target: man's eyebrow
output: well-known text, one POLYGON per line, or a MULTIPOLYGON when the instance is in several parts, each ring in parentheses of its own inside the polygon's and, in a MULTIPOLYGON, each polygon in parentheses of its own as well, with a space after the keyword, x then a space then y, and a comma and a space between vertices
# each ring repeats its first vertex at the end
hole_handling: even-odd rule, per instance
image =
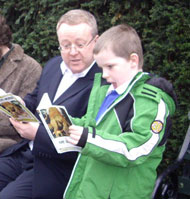
MULTIPOLYGON (((84 41, 85 43, 86 40, 82 38, 79 38, 75 39, 75 42, 80 41, 84 41)), ((65 42, 71 42, 71 41, 67 39, 64 39, 60 41, 60 43, 65 42)))

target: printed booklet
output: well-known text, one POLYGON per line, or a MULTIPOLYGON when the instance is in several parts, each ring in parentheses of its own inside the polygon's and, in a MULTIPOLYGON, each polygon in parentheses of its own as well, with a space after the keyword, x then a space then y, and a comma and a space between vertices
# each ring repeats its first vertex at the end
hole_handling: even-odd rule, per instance
POLYGON ((39 122, 39 121, 28 108, 23 105, 19 100, 17 100, 16 96, 10 93, 6 93, 4 90, 0 89, 0 111, 4 113, 6 115, 13 118, 18 121, 27 122, 39 122))
POLYGON ((52 105, 48 95, 49 94, 45 93, 42 98, 38 107, 37 106, 37 110, 42 121, 46 129, 48 134, 54 145, 58 153, 62 153, 70 151, 80 151, 81 149, 82 148, 71 144, 67 142, 66 138, 69 136, 68 129, 71 124, 72 126, 72 123, 67 112, 67 111, 64 106, 54 105, 52 105))

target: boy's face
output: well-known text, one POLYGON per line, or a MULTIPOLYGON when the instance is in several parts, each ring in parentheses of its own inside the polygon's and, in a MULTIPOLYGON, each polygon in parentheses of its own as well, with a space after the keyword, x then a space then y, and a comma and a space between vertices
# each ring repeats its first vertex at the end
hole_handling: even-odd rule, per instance
POLYGON ((99 67, 101 67, 103 71, 103 78, 104 78, 116 88, 118 87, 127 81, 128 81, 137 73, 136 68, 135 66, 135 69, 131 60, 129 60, 129 61, 124 58, 116 56, 110 49, 107 49, 100 51, 98 54, 94 55, 94 57, 99 67))

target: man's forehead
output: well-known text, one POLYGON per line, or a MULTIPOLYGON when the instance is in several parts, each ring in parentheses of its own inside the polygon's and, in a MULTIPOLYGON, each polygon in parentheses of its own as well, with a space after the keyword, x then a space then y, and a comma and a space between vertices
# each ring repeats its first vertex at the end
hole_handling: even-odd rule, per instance
POLYGON ((62 32, 62 33, 66 32, 71 31, 71 32, 76 30, 79 31, 84 31, 88 32, 90 31, 91 33, 92 29, 88 24, 84 23, 83 23, 72 25, 64 23, 62 23, 57 31, 58 32, 62 32))
POLYGON ((88 39, 92 36, 92 31, 91 27, 87 24, 70 25, 66 24, 62 24, 58 30, 58 33, 57 31, 59 41, 62 42, 66 40, 76 40, 74 41, 79 40, 84 40, 84 41, 88 39))

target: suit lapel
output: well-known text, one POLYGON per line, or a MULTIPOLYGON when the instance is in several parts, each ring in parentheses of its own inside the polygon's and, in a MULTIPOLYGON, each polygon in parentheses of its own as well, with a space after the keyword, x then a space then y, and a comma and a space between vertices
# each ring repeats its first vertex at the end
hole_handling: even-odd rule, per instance
POLYGON ((65 101, 74 95, 82 90, 86 87, 88 81, 83 78, 79 78, 76 82, 63 93, 55 102, 55 104, 60 104, 64 102, 62 101, 65 101))
POLYGON ((49 85, 49 90, 48 88, 49 92, 48 92, 51 102, 53 102, 54 97, 60 82, 63 76, 60 68, 60 64, 59 64, 57 69, 56 69, 54 74, 51 75, 56 78, 52 78, 52 79, 48 81, 51 81, 49 85))
MULTIPOLYGON (((97 65, 96 63, 95 63, 85 77, 81 78, 80 78, 70 87, 53 103, 58 104, 60 104, 64 102, 64 101, 68 99, 72 96, 76 94, 82 90, 86 88, 86 87, 89 83, 89 81, 93 81, 94 79, 94 77, 95 73, 100 72, 101 72, 101 70, 97 65)), ((55 92, 54 93, 55 95, 55 92)))

